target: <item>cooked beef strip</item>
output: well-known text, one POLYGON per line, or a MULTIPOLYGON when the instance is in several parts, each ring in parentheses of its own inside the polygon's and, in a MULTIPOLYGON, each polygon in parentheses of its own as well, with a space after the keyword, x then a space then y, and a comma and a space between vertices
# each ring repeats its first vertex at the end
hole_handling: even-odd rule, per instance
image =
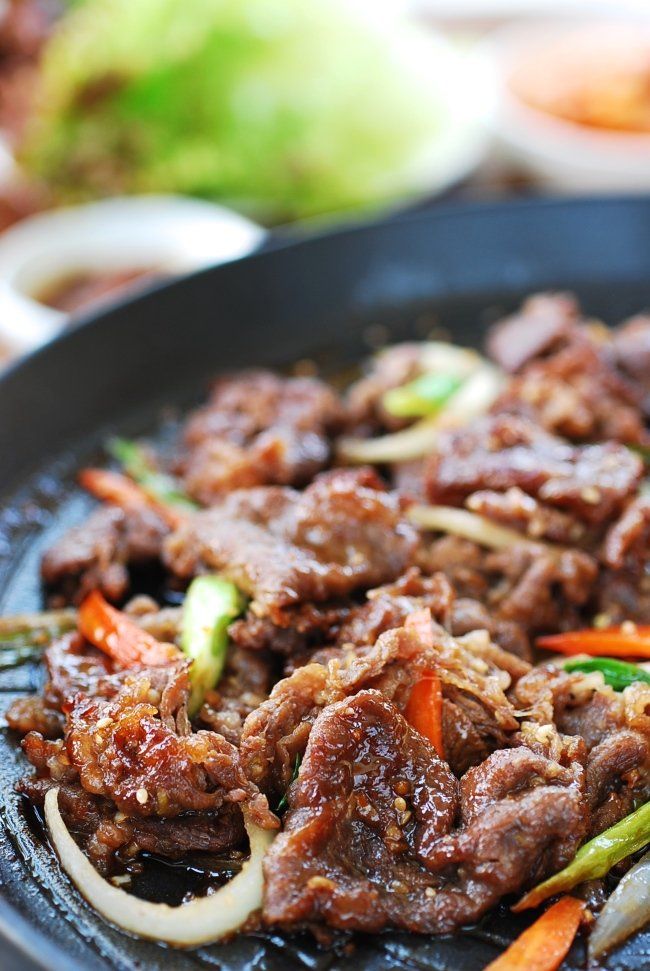
POLYGON ((607 361, 607 356, 596 344, 584 338, 568 346, 551 358, 529 364, 520 375, 514 377, 493 407, 494 411, 520 415, 532 420, 547 431, 576 442, 604 442, 610 440, 626 443, 648 444, 650 440, 645 425, 642 393, 607 361))
POLYGON ((330 453, 329 436, 342 426, 343 410, 333 389, 314 378, 284 378, 265 371, 250 371, 217 379, 208 404, 191 415, 186 425, 184 437, 187 453, 183 460, 184 483, 189 494, 207 506, 232 489, 268 484, 303 485, 328 464, 330 453))
POLYGON ((37 806, 42 806, 47 792, 54 787, 59 788, 59 807, 65 823, 77 837, 82 837, 84 847, 94 865, 103 873, 110 873, 115 866, 115 853, 125 850, 130 858, 143 850, 170 859, 181 859, 191 852, 221 853, 240 846, 245 835, 240 807, 227 803, 216 813, 189 814, 176 818, 142 817, 128 817, 115 812, 115 806, 109 801, 86 792, 77 782, 58 782, 50 778, 33 777, 20 781, 19 790, 37 806))
POLYGON ((144 673, 128 679, 113 700, 103 700, 79 694, 66 705, 66 726, 65 741, 68 758, 78 773, 83 788, 88 792, 111 799, 121 811, 130 816, 176 816, 187 811, 200 812, 217 810, 224 802, 241 803, 246 802, 254 818, 263 826, 274 827, 275 819, 269 812, 266 800, 244 776, 236 748, 217 733, 205 731, 192 732, 186 709, 189 692, 188 668, 182 664, 169 677, 161 692, 144 673))
POLYGON ((547 430, 577 442, 615 440, 625 443, 650 443, 645 419, 649 416, 648 381, 650 354, 650 324, 647 317, 638 317, 611 332, 580 317, 578 306, 572 297, 562 294, 537 294, 527 300, 518 313, 498 323, 488 335, 487 346, 490 353, 505 369, 516 374, 494 406, 494 411, 515 413, 530 418, 547 430))
POLYGON ((103 506, 90 515, 86 522, 67 531, 44 555, 41 569, 43 580, 51 592, 54 602, 79 603, 91 590, 98 589, 111 601, 120 601, 129 590, 129 565, 142 566, 155 562, 159 558, 163 539, 170 529, 154 510, 146 509, 126 512, 116 507, 103 506))
POLYGON ((646 417, 650 417, 650 316, 646 315, 635 316, 614 330, 612 337, 614 359, 617 365, 627 376, 639 384, 645 393, 643 408, 646 417))
POLYGON ((554 543, 566 545, 584 542, 586 533, 585 525, 566 513, 542 503, 515 486, 503 492, 491 490, 478 490, 468 497, 466 504, 471 511, 518 531, 524 536, 533 540, 546 539, 554 543))
POLYGON ((447 933, 476 920, 506 893, 511 893, 570 860, 586 831, 587 808, 575 779, 562 768, 530 753, 529 779, 524 779, 522 752, 496 753, 479 768, 469 772, 461 782, 463 826, 452 833, 458 798, 455 781, 428 742, 410 728, 392 704, 372 690, 326 707, 315 723, 297 781, 291 786, 284 830, 276 839, 265 860, 266 887, 263 916, 268 924, 295 929, 321 920, 337 928, 375 932, 388 926, 423 933, 447 933), (484 805, 480 814, 473 813, 479 787, 484 805), (516 762, 509 785, 506 764, 509 759, 516 762), (494 794, 485 777, 497 775, 494 794))
POLYGON ((9 727, 21 735, 25 735, 32 731, 39 733, 47 739, 53 739, 63 735, 64 719, 61 713, 49 707, 43 697, 39 695, 18 698, 12 702, 5 715, 9 727))
POLYGON ((580 316, 578 304, 572 295, 563 293, 539 293, 526 299, 519 311, 501 320, 491 328, 487 338, 486 345, 489 354, 505 371, 515 373, 530 361, 563 345, 574 333, 580 316))
POLYGON ((165 560, 173 571, 185 577, 204 569, 222 572, 253 599, 253 612, 281 623, 287 609, 309 601, 324 601, 353 593, 397 578, 408 567, 419 542, 418 534, 402 515, 397 497, 386 491, 375 472, 363 470, 340 470, 318 476, 302 494, 284 487, 263 487, 231 493, 224 502, 208 511, 197 513, 166 542, 165 560))
MULTIPOLYGON (((303 754, 313 722, 323 707, 366 688, 377 689, 403 709, 406 705, 413 685, 425 671, 433 671, 441 678, 445 699, 453 705, 454 719, 446 720, 444 725, 450 732, 448 757, 453 770, 459 773, 479 761, 485 753, 507 743, 508 737, 520 727, 505 693, 514 679, 498 662, 502 660, 509 666, 510 656, 491 643, 486 635, 454 639, 436 624, 433 647, 424 645, 416 631, 403 627, 387 631, 370 647, 343 647, 329 651, 326 665, 311 662, 276 684, 267 700, 246 719, 242 736, 241 755, 247 776, 263 791, 276 799, 283 794, 290 780, 296 756, 303 754), (458 734, 463 724, 472 726, 466 729, 461 743, 458 734)), ((519 667, 517 677, 530 669, 524 662, 511 658, 519 667)))
MULTIPOLYGON (((589 604, 598 575, 597 562, 582 550, 568 549, 557 553, 523 543, 502 551, 490 552, 469 541, 451 535, 433 541, 419 560, 429 570, 444 570, 460 598, 452 612, 451 628, 454 633, 469 629, 462 618, 461 605, 468 601, 483 603, 491 619, 487 628, 501 645, 527 657, 528 635, 584 626, 583 612, 589 604), (453 619, 458 611, 458 623, 453 619)), ((471 607, 470 616, 478 609, 471 607)))
POLYGON ((232 744, 239 745, 244 722, 247 716, 258 707, 268 696, 274 680, 275 669, 274 658, 265 651, 252 651, 230 645, 224 671, 216 688, 206 693, 205 702, 198 716, 200 723, 210 729, 222 735, 232 744))
POLYGON ((619 694, 604 684, 600 675, 586 676, 579 673, 570 674, 549 665, 535 668, 517 682, 511 693, 513 701, 527 711, 535 721, 567 735, 577 737, 585 744, 586 789, 592 815, 590 829, 593 835, 627 815, 636 799, 647 799, 650 794, 650 727, 644 714, 646 706, 650 703, 650 691, 647 685, 634 686, 634 698, 626 698, 630 688, 619 694))
POLYGON ((24 735, 34 730, 48 738, 55 738, 63 735, 64 721, 62 710, 65 701, 81 691, 96 697, 114 697, 126 677, 124 673, 116 673, 108 657, 86 644, 82 637, 74 631, 56 639, 47 647, 44 656, 48 678, 44 687, 42 696, 17 699, 10 707, 6 716, 10 727, 24 735))
POLYGON ((615 442, 583 446, 573 446, 544 431, 525 418, 513 415, 497 414, 476 422, 472 427, 442 435, 436 451, 427 464, 426 475, 429 497, 434 502, 460 504, 474 492, 484 489, 502 491, 516 487, 552 507, 567 511, 586 525, 601 525, 621 511, 627 501, 635 492, 643 473, 642 461, 627 449, 615 442))
MULTIPOLYGON (((270 924, 288 927, 301 926, 323 918, 333 927, 374 931, 388 925, 407 927, 414 897, 428 902, 423 890, 436 882, 414 858, 420 843, 446 833, 454 821, 458 800, 458 783, 429 743, 409 726, 395 708, 376 691, 362 691, 354 697, 327 707, 315 724, 297 782, 291 787, 284 831, 277 837, 265 860, 264 919, 270 924)), ((412 929, 419 929, 415 914, 412 929)))

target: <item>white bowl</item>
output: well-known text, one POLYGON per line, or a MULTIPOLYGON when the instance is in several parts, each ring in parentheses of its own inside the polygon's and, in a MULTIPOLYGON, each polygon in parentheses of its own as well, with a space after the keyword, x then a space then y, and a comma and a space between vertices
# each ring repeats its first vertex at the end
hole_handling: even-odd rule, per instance
POLYGON ((172 196, 142 196, 114 198, 79 206, 45 212, 25 219, 0 236, 0 341, 8 346, 10 353, 22 353, 50 339, 67 323, 67 315, 40 302, 35 297, 54 282, 79 273, 99 273, 154 269, 172 275, 187 273, 245 255, 260 245, 265 233, 262 228, 228 209, 202 201, 172 196))
MULTIPOLYGON (((495 131, 506 154, 542 183, 553 189, 578 193, 589 193, 601 191, 637 191, 650 189, 650 134, 598 129, 571 122, 532 107, 517 96, 509 84, 513 71, 528 58, 574 29, 582 31, 599 20, 560 20, 521 23, 496 30, 488 37, 483 46, 486 56, 491 56, 495 64, 499 93, 499 106, 495 116, 495 131)), ((650 19, 643 17, 638 20, 640 29, 650 32, 650 19)))

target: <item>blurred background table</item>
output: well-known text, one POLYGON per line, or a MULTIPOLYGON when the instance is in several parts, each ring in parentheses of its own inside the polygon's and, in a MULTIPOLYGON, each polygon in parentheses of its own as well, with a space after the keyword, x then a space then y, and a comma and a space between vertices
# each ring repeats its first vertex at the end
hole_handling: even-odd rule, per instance
POLYGON ((53 337, 76 313, 164 278, 244 254, 259 244, 266 232, 309 232, 367 218, 382 218, 425 206, 544 193, 644 192, 650 189, 650 8, 644 0, 302 0, 81 0, 0 0, 0 231, 0 354, 7 360, 53 337))

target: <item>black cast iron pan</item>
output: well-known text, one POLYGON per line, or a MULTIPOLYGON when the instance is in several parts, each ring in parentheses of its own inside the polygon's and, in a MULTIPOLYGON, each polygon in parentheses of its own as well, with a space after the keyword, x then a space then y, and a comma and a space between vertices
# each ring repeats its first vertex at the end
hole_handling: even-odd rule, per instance
MULTIPOLYGON (((393 340, 430 330, 436 321, 462 343, 480 345, 486 324, 529 292, 546 287, 576 290, 587 311, 611 322, 650 306, 650 198, 517 203, 440 210, 288 244, 168 285, 86 321, 6 374, 0 383, 0 612, 11 613, 39 607, 38 562, 42 548, 71 523, 82 518, 89 503, 74 486, 74 470, 96 456, 107 432, 152 433, 166 405, 184 407, 200 397, 210 376, 219 370, 255 364, 283 366, 309 355, 331 372, 356 360, 388 331, 393 340)), ((392 934, 361 939, 328 951, 319 950, 309 937, 247 936, 227 945, 183 953, 131 939, 107 926, 91 912, 61 874, 40 830, 13 792, 13 784, 24 768, 15 739, 4 728, 0 733, 0 917, 0 969, 44 968, 92 971, 215 968, 223 971, 309 969, 421 969, 477 971, 494 958, 527 922, 503 909, 461 938, 442 940, 392 934)), ((608 969, 650 969, 650 932, 641 933, 610 957, 608 969)), ((38 667, 29 665, 0 673, 0 708, 18 693, 37 689, 41 675, 38 667)), ((584 947, 578 942, 565 965, 573 971, 585 967, 584 947)))

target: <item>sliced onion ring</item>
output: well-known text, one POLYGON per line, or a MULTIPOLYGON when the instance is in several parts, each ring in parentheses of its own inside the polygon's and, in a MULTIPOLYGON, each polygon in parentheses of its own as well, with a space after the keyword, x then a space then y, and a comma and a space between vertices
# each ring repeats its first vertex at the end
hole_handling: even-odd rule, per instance
POLYGON ((61 816, 58 806, 58 788, 48 791, 45 800, 45 817, 49 834, 63 869, 90 905, 111 923, 137 936, 183 947, 192 947, 215 942, 235 933, 262 904, 263 892, 263 858, 276 832, 263 830, 251 822, 244 811, 244 820, 250 843, 251 855, 240 872, 230 882, 213 894, 176 907, 144 901, 116 887, 101 877, 74 841, 61 816))
POLYGON ((525 535, 507 527, 499 525, 484 517, 461 508, 436 505, 412 505, 408 511, 408 517, 416 525, 423 529, 454 535, 474 542, 489 549, 501 550, 510 548, 514 545, 524 545, 559 556, 565 549, 561 546, 531 539, 525 535))
POLYGON ((467 378, 464 384, 450 399, 440 412, 419 420, 404 430, 373 439, 341 438, 337 447, 339 456, 343 461, 353 464, 387 464, 418 459, 433 451, 439 438, 441 431, 465 425, 486 412, 499 394, 503 385, 503 378, 497 370, 489 365, 485 364, 467 378))
POLYGON ((589 957, 597 958, 625 940, 634 932, 650 921, 650 851, 625 875, 607 901, 592 930, 589 943, 589 957))

